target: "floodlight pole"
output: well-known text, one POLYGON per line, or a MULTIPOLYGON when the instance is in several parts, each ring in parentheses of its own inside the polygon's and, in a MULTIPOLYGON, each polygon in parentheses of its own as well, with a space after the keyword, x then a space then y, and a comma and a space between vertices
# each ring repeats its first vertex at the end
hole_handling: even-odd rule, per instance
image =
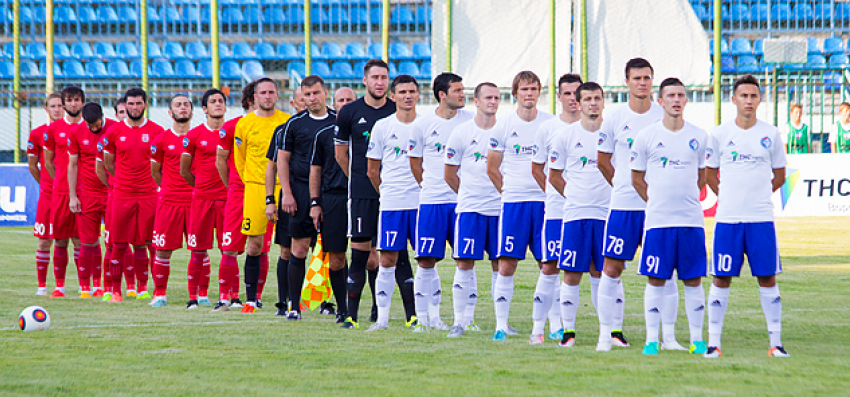
POLYGON ((53 20, 54 6, 54 0, 46 0, 45 7, 46 14, 45 27, 46 40, 45 44, 46 52, 46 80, 45 89, 47 95, 54 91, 54 65, 55 61, 54 56, 54 24, 53 20))
POLYGON ((448 72, 452 72, 452 5, 452 0, 446 0, 445 15, 445 31, 446 53, 446 61, 445 70, 448 72))
POLYGON ((21 56, 20 51, 20 0, 14 0, 13 3, 13 60, 15 72, 13 78, 13 104, 15 112, 15 147, 13 152, 14 160, 16 164, 20 162, 20 153, 21 139, 20 135, 21 119, 21 109, 20 99, 21 79, 20 75, 21 69, 20 60, 21 56))
POLYGON ((715 119, 715 125, 721 125, 721 103, 722 99, 721 82, 721 31, 722 27, 721 20, 721 0, 714 0, 714 54, 713 58, 714 68, 714 85, 715 119))
MULTIPOLYGON (((304 13, 305 17, 304 21, 305 59, 305 71, 306 75, 312 75, 312 41, 311 0, 304 0, 304 13)), ((307 76, 300 76, 302 79, 307 76)))
POLYGON ((210 0, 210 7, 211 11, 210 18, 210 26, 211 40, 210 44, 211 50, 212 74, 212 84, 213 88, 220 89, 221 87, 220 76, 220 62, 219 41, 220 43, 219 34, 220 24, 217 11, 219 7, 218 0, 210 0))
POLYGON ((382 58, 384 62, 389 62, 389 44, 390 4, 390 0, 383 0, 382 9, 382 29, 381 33, 382 41, 382 48, 383 54, 382 58))
POLYGON ((550 15, 551 35, 550 58, 549 94, 550 98, 550 110, 552 114, 556 114, 556 97, 557 99, 556 90, 556 80, 557 76, 556 67, 556 0, 550 0, 550 15))
POLYGON ((588 52, 587 35, 587 0, 581 0, 580 6, 581 42, 581 73, 583 81, 589 81, 589 70, 587 56, 588 52))
MULTIPOLYGON (((142 89, 149 93, 149 81, 148 70, 149 58, 148 50, 149 52, 148 43, 148 29, 147 0, 140 0, 140 34, 141 56, 142 89)), ((146 116, 147 114, 147 108, 146 110, 146 116)))

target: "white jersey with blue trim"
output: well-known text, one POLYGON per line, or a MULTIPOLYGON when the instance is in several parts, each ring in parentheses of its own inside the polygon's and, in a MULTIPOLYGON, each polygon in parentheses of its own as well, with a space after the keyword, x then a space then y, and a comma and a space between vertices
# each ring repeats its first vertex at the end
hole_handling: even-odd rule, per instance
POLYGON ((502 203, 537 201, 545 202, 546 194, 533 177, 531 165, 536 137, 541 125, 555 116, 537 109, 537 114, 534 120, 526 121, 520 118, 515 111, 508 116, 498 120, 491 132, 489 144, 491 150, 503 153, 502 163, 500 168, 503 176, 502 197, 502 203))
POLYGON ((474 114, 464 110, 458 110, 457 114, 450 119, 445 119, 434 113, 421 116, 413 124, 409 141, 408 156, 422 158, 422 164, 423 170, 420 199, 420 204, 432 204, 455 203, 458 195, 448 186, 444 179, 445 151, 447 142, 455 128, 462 123, 474 118, 474 114))

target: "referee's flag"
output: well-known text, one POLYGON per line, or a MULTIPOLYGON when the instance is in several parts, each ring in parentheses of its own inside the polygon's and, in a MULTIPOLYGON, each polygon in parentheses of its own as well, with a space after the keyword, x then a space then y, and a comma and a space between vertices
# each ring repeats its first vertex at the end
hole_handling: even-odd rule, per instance
POLYGON ((319 307, 321 303, 331 298, 331 289, 329 277, 329 255, 323 251, 321 234, 319 234, 317 240, 306 274, 304 283, 301 290, 302 309, 314 310, 319 307))

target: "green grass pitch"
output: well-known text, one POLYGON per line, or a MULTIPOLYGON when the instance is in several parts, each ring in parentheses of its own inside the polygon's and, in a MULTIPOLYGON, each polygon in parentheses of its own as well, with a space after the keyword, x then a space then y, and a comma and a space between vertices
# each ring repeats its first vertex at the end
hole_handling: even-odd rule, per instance
MULTIPOLYGON (((152 309, 144 301, 128 300, 121 304, 77 299, 76 270, 68 266, 68 299, 35 297, 36 278, 34 260, 36 241, 27 228, 0 228, 0 395, 32 396, 165 395, 246 396, 283 395, 408 395, 485 395, 489 396, 566 395, 848 395, 850 380, 850 218, 797 218, 777 220, 785 273, 778 277, 783 300, 783 341, 792 358, 778 359, 767 357, 768 339, 755 280, 748 276, 733 282, 723 339, 723 358, 711 360, 681 352, 662 351, 658 357, 642 357, 640 348, 645 336, 642 302, 644 279, 636 275, 634 263, 624 275, 627 296, 625 332, 634 346, 605 353, 594 352, 598 324, 589 296, 589 282, 583 282, 575 348, 565 350, 549 339, 543 346, 528 346, 527 339, 531 329, 531 297, 539 270, 531 259, 520 262, 510 322, 522 333, 501 344, 489 341, 494 325, 493 305, 489 298, 489 263, 478 268, 480 296, 475 317, 483 331, 450 341, 442 331, 416 335, 404 327, 399 292, 395 293, 389 332, 365 333, 369 321, 362 321, 360 330, 341 331, 331 317, 305 312, 303 322, 288 322, 273 316, 277 290, 273 264, 265 294, 265 308, 252 315, 185 310, 187 252, 179 251, 172 260, 168 308, 152 309), (16 328, 19 311, 33 304, 47 308, 53 321, 50 331, 23 333, 16 328)), ((438 266, 446 292, 454 274, 454 262, 444 260, 438 266)), ((681 344, 687 343, 687 320, 681 303, 677 336, 681 344)), ((445 293, 442 308, 443 319, 451 322, 451 292, 445 293)), ((368 297, 362 302, 361 313, 368 313, 368 297)), ((710 241, 713 222, 709 220, 706 228, 710 241)), ((212 256, 216 276, 218 253, 212 256)), ((47 287, 54 286, 51 271, 47 287)))

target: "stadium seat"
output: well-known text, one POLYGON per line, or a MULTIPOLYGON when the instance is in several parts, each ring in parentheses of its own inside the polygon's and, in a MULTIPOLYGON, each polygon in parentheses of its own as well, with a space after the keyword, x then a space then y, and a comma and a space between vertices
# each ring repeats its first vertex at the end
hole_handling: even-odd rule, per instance
MULTIPOLYGON (((35 19, 33 15, 33 11, 30 7, 24 6, 20 6, 20 22, 23 24, 33 24, 35 19)), ((10 8, 7 18, 12 18, 14 17, 10 8)))
POLYGON ((797 2, 792 12, 791 19, 799 21, 810 21, 815 20, 815 14, 813 8, 810 4, 807 3, 797 2))
POLYGON ((117 52, 117 56, 109 58, 133 59, 137 59, 141 57, 139 50, 135 43, 127 41, 122 41, 117 44, 116 48, 117 52))
MULTIPOLYGON (((313 59, 321 59, 321 54, 320 49, 318 44, 314 43, 311 46, 311 55, 313 59)), ((300 56, 301 59, 305 59, 305 47, 307 47, 303 44, 299 44, 298 47, 298 52, 300 56)))
POLYGON ((734 56, 747 55, 752 54, 752 48, 750 43, 748 39, 739 37, 732 40, 730 44, 730 54, 734 56))
POLYGON ((31 79, 44 77, 40 73, 36 64, 32 61, 22 61, 20 64, 20 74, 22 78, 27 79, 31 79))
POLYGON ((332 77, 332 73, 330 67, 327 62, 321 61, 312 62, 312 74, 317 75, 323 78, 327 79, 332 77))
POLYGON ((415 77, 419 75, 420 73, 419 69, 416 63, 412 61, 403 61, 399 63, 399 74, 406 74, 415 77))
POLYGON ((148 57, 152 59, 160 58, 164 58, 163 53, 159 44, 155 41, 148 41, 148 57))
POLYGON ((840 37, 833 37, 826 38, 823 43, 824 47, 823 53, 828 55, 844 53, 844 50, 842 40, 840 37))
MULTIPOLYGON (((721 41, 720 45, 721 49, 721 55, 727 55, 729 52, 729 47, 728 43, 726 39, 722 38, 721 41)), ((710 55, 714 55, 715 48, 713 39, 711 39, 709 43, 709 45, 710 55)))
POLYGON ((132 78, 141 78, 142 76, 142 65, 140 60, 136 59, 137 60, 132 60, 129 65, 130 74, 132 78))
POLYGON ((390 22, 392 24, 404 25, 415 24, 415 19, 413 13, 409 8, 405 6, 398 5, 391 11, 390 22))
POLYGON ((59 6, 54 9, 54 13, 53 17, 54 19, 54 23, 61 24, 68 24, 77 23, 78 20, 75 11, 71 7, 67 6, 59 6))
POLYGON ((262 65, 259 61, 253 60, 248 60, 243 63, 242 67, 242 71, 249 79, 254 80, 266 76, 264 69, 262 65))
POLYGON ((165 41, 163 44, 163 51, 165 58, 173 60, 182 59, 186 59, 187 57, 181 44, 177 42, 171 41, 165 41))
POLYGON ((171 24, 176 24, 182 22, 182 18, 180 12, 174 7, 160 7, 160 15, 162 15, 166 23, 171 24))
MULTIPOLYGON (((12 59, 14 55, 14 46, 12 42, 6 42, 3 46, 3 53, 4 59, 12 59)), ((24 59, 28 58, 28 55, 22 43, 19 47, 19 50, 21 58, 24 59)), ((46 55, 46 49, 45 52, 46 55)))
POLYGON ((341 48, 339 44, 335 42, 327 42, 322 45, 321 52, 322 58, 332 60, 347 59, 341 48))
POLYGON ((350 20, 348 11, 339 5, 334 5, 329 8, 328 16, 330 25, 341 25, 348 24, 350 20))
POLYGON ((369 58, 381 59, 383 55, 383 47, 381 43, 373 43, 369 45, 368 50, 368 54, 369 58))
POLYGON ((60 60, 64 60, 72 58, 68 44, 64 42, 54 42, 53 47, 53 54, 55 59, 60 60))
POLYGON ((128 68, 127 63, 122 60, 112 60, 107 65, 107 73, 114 78, 130 78, 131 76, 130 72, 128 68))
POLYGON ((221 62, 220 67, 220 77, 223 79, 242 79, 242 74, 241 69, 238 64, 238 63, 232 60, 221 62))
POLYGON ((89 78, 112 78, 108 72, 105 64, 101 61, 91 61, 86 63, 85 67, 85 71, 89 78))
POLYGON ((359 62, 355 62, 352 68, 354 70, 356 78, 361 79, 364 77, 364 69, 366 62, 364 61, 357 61, 359 62))
POLYGON ((775 4, 771 10, 771 17, 772 21, 776 21, 783 22, 787 21, 791 19, 791 14, 792 14, 790 5, 786 4, 775 4))
POLYGON ((365 7, 350 7, 349 10, 350 24, 359 26, 360 25, 364 25, 368 23, 368 14, 365 7))
POLYGON ((389 47, 389 59, 400 60, 412 59, 412 55, 410 49, 406 43, 400 42, 392 42, 389 47))
POLYGON ((73 58, 83 60, 94 59, 95 57, 90 44, 88 42, 80 41, 72 43, 70 48, 71 54, 73 58))
POLYGON ((37 23, 42 24, 46 23, 46 11, 44 7, 35 7, 33 12, 34 14, 34 22, 37 23))
POLYGON ((182 8, 181 15, 181 22, 187 24, 198 24, 201 20, 201 15, 200 8, 196 5, 190 5, 182 8))
POLYGON ((150 77, 155 78, 171 78, 176 77, 174 71, 172 64, 167 60, 161 59, 157 59, 152 62, 151 68, 150 77))
POLYGON ((304 62, 300 61, 295 61, 287 63, 287 73, 291 75, 293 72, 298 74, 300 78, 306 77, 306 67, 304 62))
POLYGON ((822 55, 810 55, 808 57, 806 66, 808 69, 812 69, 819 70, 826 69, 826 58, 822 55))
MULTIPOLYGON (((99 22, 97 14, 93 8, 89 6, 80 6, 77 11, 77 18, 80 23, 89 24, 94 24, 99 22)), ((54 13, 54 21, 56 15, 54 13)))
POLYGON ((730 16, 730 20, 734 22, 742 22, 750 20, 750 16, 749 5, 740 3, 736 3, 732 4, 729 10, 730 16))
POLYGON ((301 59, 298 53, 298 50, 294 44, 287 42, 279 43, 276 47, 276 52, 278 59, 289 60, 301 59))
MULTIPOLYGON (((836 3, 835 8, 835 19, 845 21, 850 19, 850 3, 836 3)), ((825 4, 827 6, 830 4, 826 1, 825 4)))
POLYGON ((257 57, 250 45, 246 42, 237 42, 233 43, 231 49, 233 58, 240 60, 256 59, 257 57))
POLYGON ((430 60, 432 56, 431 49, 430 45, 426 42, 414 42, 412 48, 412 55, 414 59, 421 60, 430 60))
POLYGON ((829 59, 829 66, 832 68, 850 68, 850 56, 843 54, 832 55, 829 59))
POLYGON ((204 78, 208 78, 206 79, 212 78, 213 72, 212 64, 210 60, 204 60, 198 63, 198 71, 201 77, 204 78))
POLYGON ((205 44, 200 41, 194 41, 186 44, 186 54, 189 59, 195 60, 210 59, 210 55, 205 44))
POLYGON ((106 5, 100 5, 97 10, 97 16, 98 22, 105 24, 118 24, 119 20, 118 14, 114 8, 106 5))
POLYGON ((834 14, 832 5, 828 2, 817 2, 814 6, 814 19, 817 20, 823 21, 832 19, 834 14))
POLYGON ((357 42, 351 42, 346 45, 346 52, 347 58, 351 60, 355 60, 368 59, 365 49, 361 43, 357 42))
POLYGON ((286 16, 283 9, 279 7, 272 6, 265 9, 263 13, 263 23, 267 25, 275 25, 282 24, 286 22, 286 16))
MULTIPOLYGON (((26 46, 26 51, 21 52, 23 58, 37 60, 42 60, 46 59, 47 54, 46 49, 44 43, 36 42, 29 42, 26 46), (27 56, 23 57, 24 52, 27 56)), ((5 44, 9 47, 4 49, 4 51, 11 54, 14 48, 13 44, 14 43, 10 42, 5 44)))
POLYGON ((693 10, 700 21, 705 21, 712 20, 713 17, 704 5, 694 3, 692 5, 693 10))
POLYGON ((808 37, 807 40, 807 54, 809 55, 818 54, 822 54, 822 53, 818 39, 815 37, 808 37))
POLYGON ((754 55, 758 56, 762 56, 764 55, 763 48, 763 44, 764 38, 759 38, 753 41, 753 51, 754 55))
POLYGON ((8 61, 2 61, 0 64, 0 79, 14 79, 14 71, 15 71, 13 62, 8 61))
POLYGON ((724 73, 735 73, 736 71, 735 63, 734 59, 730 56, 722 56, 721 59, 721 72, 724 73))
POLYGON ((239 24, 245 22, 245 18, 240 8, 232 6, 227 6, 222 8, 222 23, 227 24, 239 24))
POLYGON ((432 74, 431 71, 432 66, 431 61, 426 61, 421 64, 420 68, 420 75, 415 77, 419 79, 423 79, 427 80, 430 79, 432 74))
POLYGON ((187 59, 175 61, 174 67, 174 71, 175 77, 180 78, 185 78, 192 79, 201 77, 197 71, 193 62, 187 59))
MULTIPOLYGON (((158 9, 149 5, 148 10, 148 22, 154 24, 160 24, 163 20, 163 8, 158 9)), ((140 18, 140 15, 136 14, 135 10, 133 10, 133 14, 136 15, 135 19, 140 18)), ((122 14, 119 8, 119 18, 122 14)))
POLYGON ((267 42, 258 42, 254 47, 254 51, 258 59, 265 60, 277 59, 278 58, 274 47, 271 43, 267 42))
POLYGON ((750 18, 749 18, 752 22, 756 22, 767 21, 770 13, 769 6, 766 4, 762 4, 756 3, 751 6, 750 11, 750 18))
POLYGON ((424 25, 430 25, 432 22, 432 8, 428 6, 418 6, 416 13, 416 20, 417 24, 424 25))
MULTIPOLYGON (((117 10, 118 21, 131 22, 135 23, 140 17, 135 8, 128 6, 120 6, 117 10)), ((148 15, 147 15, 149 23, 155 23, 160 21, 160 19, 153 8, 154 7, 148 7, 148 15)))
POLYGON ((332 74, 333 78, 340 79, 352 79, 356 78, 356 74, 353 69, 350 63, 345 61, 339 61, 332 64, 332 74))
POLYGON ((388 61, 389 69, 389 78, 392 79, 398 76, 398 70, 396 66, 395 62, 390 61, 389 63, 388 61))
MULTIPOLYGON (((54 78, 64 78, 65 76, 61 67, 59 63, 54 62, 54 78)), ((46 76, 47 69, 46 65, 46 61, 41 61, 39 64, 38 73, 41 78, 45 78, 46 76)))
POLYGON ((760 66, 758 61, 756 57, 751 55, 743 55, 738 57, 737 64, 737 69, 738 73, 748 73, 752 74, 761 72, 760 66))
POLYGON ((86 72, 82 64, 78 61, 74 60, 64 62, 63 67, 64 76, 67 78, 87 78, 91 77, 86 72))

